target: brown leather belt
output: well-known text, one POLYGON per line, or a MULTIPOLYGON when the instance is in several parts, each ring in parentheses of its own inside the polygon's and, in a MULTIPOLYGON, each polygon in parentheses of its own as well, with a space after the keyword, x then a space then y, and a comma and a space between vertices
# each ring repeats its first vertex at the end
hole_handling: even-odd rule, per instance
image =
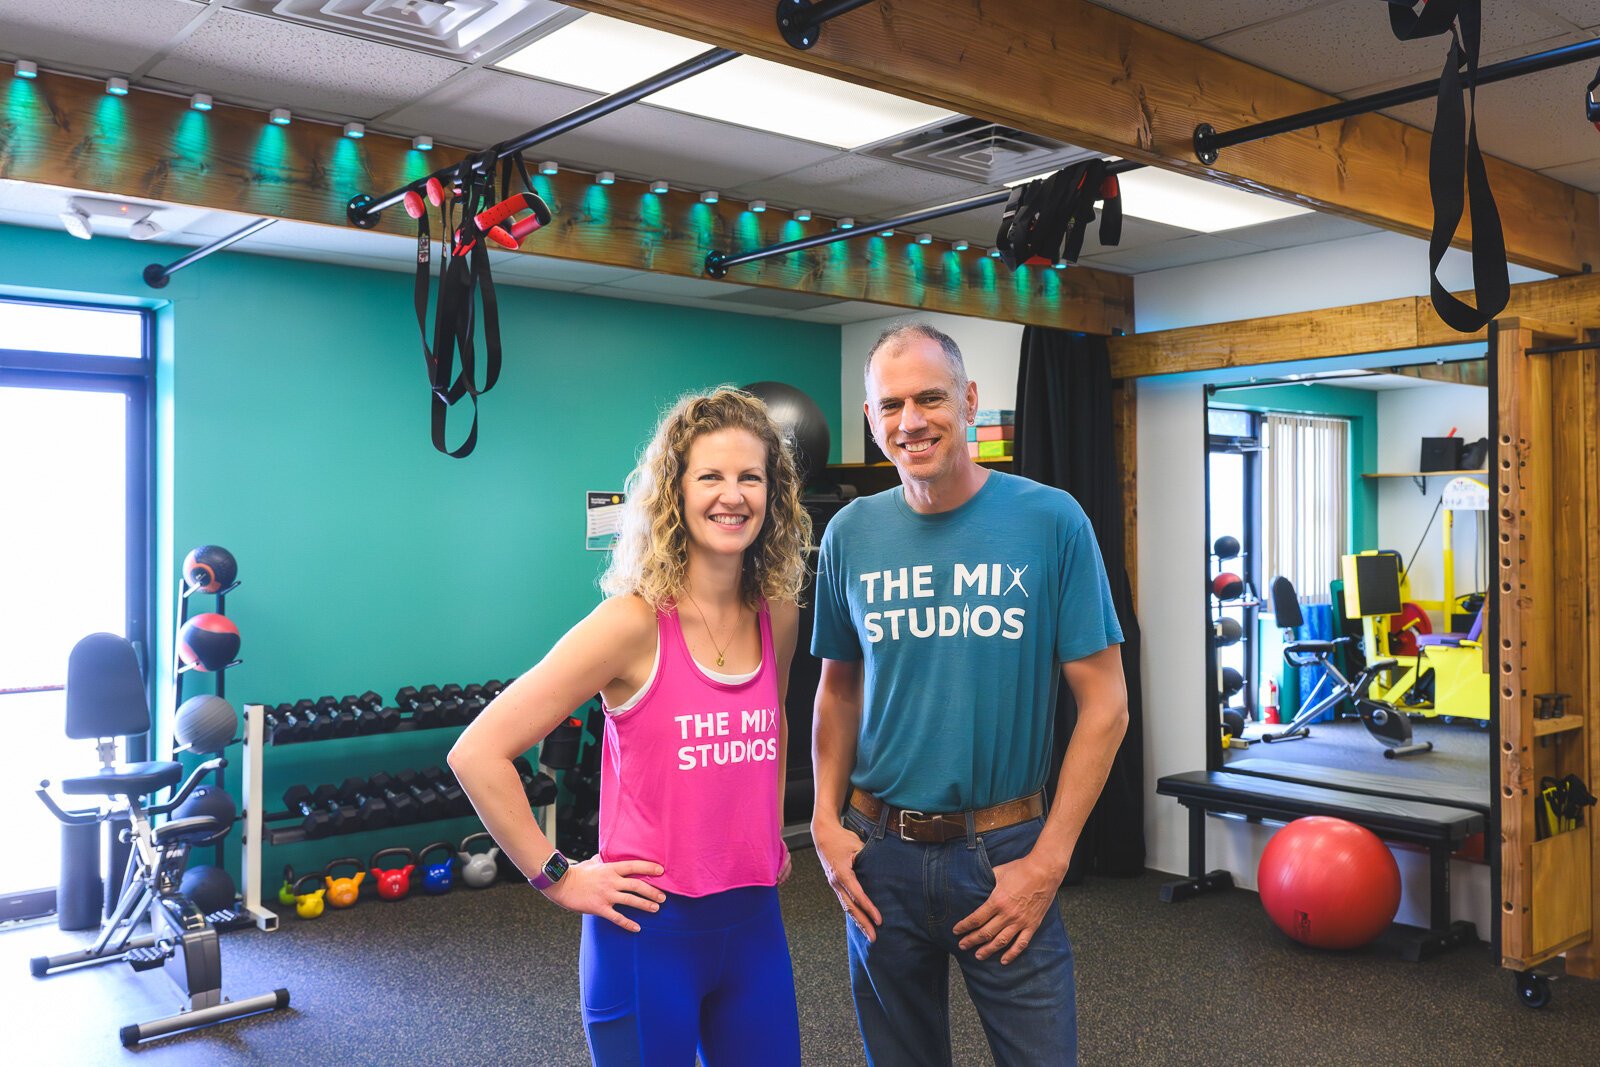
MULTIPOLYGON (((886 826, 903 840, 926 843, 943 842, 966 835, 966 813, 929 813, 887 806, 889 814, 886 826)), ((975 833, 983 833, 1014 825, 1044 814, 1044 799, 1041 791, 1032 795, 971 812, 975 833)), ((849 805, 861 815, 875 823, 879 821, 886 806, 880 799, 860 789, 853 789, 849 805)))

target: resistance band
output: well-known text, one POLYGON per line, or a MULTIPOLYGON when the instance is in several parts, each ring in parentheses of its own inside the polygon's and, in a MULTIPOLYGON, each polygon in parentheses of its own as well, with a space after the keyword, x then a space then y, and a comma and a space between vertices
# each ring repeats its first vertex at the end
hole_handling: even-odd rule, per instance
POLYGON ((1109 248, 1120 243, 1122 216, 1118 176, 1107 173, 1107 161, 1093 158, 1069 166, 1050 176, 1025 183, 1014 190, 1005 209, 996 241, 1003 262, 1013 270, 1024 264, 1052 265, 1057 262, 1075 263, 1081 251, 1087 228, 1095 220, 1095 200, 1104 202, 1099 234, 1100 244, 1109 248))
POLYGON ((492 150, 464 161, 451 188, 432 177, 404 195, 405 210, 418 221, 414 304, 431 391, 430 412, 432 442, 439 453, 463 459, 475 449, 478 431, 478 397, 490 391, 498 381, 502 359, 498 312, 487 247, 491 243, 515 251, 523 238, 550 222, 551 212, 534 190, 521 154, 500 161, 492 150), (473 408, 472 425, 464 442, 452 450, 446 445, 445 432, 448 408, 466 396, 473 408), (431 246, 428 206, 437 207, 440 218, 440 262, 431 346, 427 321, 432 281, 430 276, 431 246), (485 344, 485 375, 479 386, 476 373, 476 333, 480 304, 485 344), (525 192, 509 194, 513 171, 521 179, 525 192), (501 186, 495 200, 497 174, 501 186))
POLYGON ((1415 0, 1388 0, 1391 27, 1398 40, 1407 41, 1450 33, 1451 43, 1439 84, 1435 125, 1431 145, 1429 174, 1434 220, 1430 243, 1431 298, 1442 321, 1460 332, 1477 332, 1504 309, 1509 299, 1509 279, 1502 224, 1489 184, 1476 134, 1475 103, 1481 24, 1479 0, 1424 0, 1419 13, 1415 0), (1463 183, 1470 198, 1473 278, 1477 308, 1457 299, 1440 282, 1437 271, 1463 216, 1463 183), (1466 69, 1465 87, 1471 104, 1470 120, 1462 103, 1462 66, 1466 69))

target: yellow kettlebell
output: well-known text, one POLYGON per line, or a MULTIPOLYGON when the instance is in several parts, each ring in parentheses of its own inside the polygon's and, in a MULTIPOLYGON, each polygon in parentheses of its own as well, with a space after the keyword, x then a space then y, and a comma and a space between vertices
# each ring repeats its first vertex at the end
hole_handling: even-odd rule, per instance
POLYGON ((303 919, 315 919, 323 913, 325 889, 319 886, 315 889, 303 890, 302 887, 308 885, 315 886, 324 877, 320 872, 303 876, 294 883, 293 888, 296 914, 303 919))
POLYGON ((360 860, 352 857, 333 860, 324 868, 324 881, 328 904, 336 908, 347 908, 356 904, 359 897, 360 887, 365 877, 364 866, 360 860), (356 869, 353 877, 335 877, 332 873, 335 869, 348 865, 356 869))

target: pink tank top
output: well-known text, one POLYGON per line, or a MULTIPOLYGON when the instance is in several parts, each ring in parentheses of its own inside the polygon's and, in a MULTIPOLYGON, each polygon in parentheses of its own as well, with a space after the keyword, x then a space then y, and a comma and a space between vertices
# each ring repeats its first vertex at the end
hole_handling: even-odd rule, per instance
POLYGON ((646 880, 667 892, 699 897, 737 887, 775 884, 782 859, 778 804, 778 721, 781 714, 769 613, 764 605, 759 614, 762 665, 753 678, 737 685, 709 679, 690 656, 676 611, 658 611, 659 657, 654 680, 632 708, 606 717, 601 779, 599 843, 603 860, 645 859, 660 863, 666 873, 646 880))

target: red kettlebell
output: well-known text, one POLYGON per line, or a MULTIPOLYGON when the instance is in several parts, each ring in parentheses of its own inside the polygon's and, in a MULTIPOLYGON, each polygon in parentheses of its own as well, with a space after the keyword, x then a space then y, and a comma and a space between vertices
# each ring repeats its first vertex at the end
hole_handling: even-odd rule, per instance
POLYGON ((415 855, 409 848, 391 847, 380 850, 373 855, 369 864, 370 872, 376 884, 380 898, 392 901, 407 897, 411 887, 411 877, 415 867, 415 855), (404 866, 390 869, 379 868, 380 861, 392 855, 405 859, 404 866))

